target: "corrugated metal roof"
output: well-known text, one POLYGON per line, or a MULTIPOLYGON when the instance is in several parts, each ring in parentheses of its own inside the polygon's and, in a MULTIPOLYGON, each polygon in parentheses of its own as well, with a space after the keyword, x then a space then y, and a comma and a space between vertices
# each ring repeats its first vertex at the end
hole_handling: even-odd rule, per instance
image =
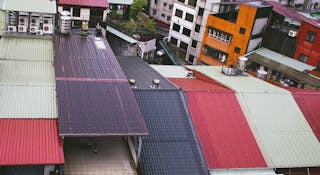
POLYGON ((74 5, 84 6, 93 7, 99 7, 106 8, 108 7, 108 3, 107 0, 58 0, 59 2, 59 4, 74 5))
POLYGON ((298 90, 290 89, 292 93, 295 100, 302 111, 305 117, 319 141, 320 141, 320 110, 319 106, 320 102, 320 92, 318 91, 313 91, 301 89, 298 90))
POLYGON ((188 72, 185 68, 181 66, 165 65, 149 65, 163 76, 167 78, 186 78, 188 73, 188 72))
POLYGON ((217 83, 210 83, 197 78, 170 78, 168 79, 177 85, 177 86, 181 88, 185 91, 208 91, 220 92, 220 91, 224 93, 229 92, 233 92, 233 91, 217 83))
POLYGON ((132 91, 127 82, 98 82, 76 81, 66 81, 58 80, 57 85, 59 121, 60 135, 65 136, 71 136, 90 135, 94 136, 107 135, 147 135, 147 130, 139 108, 132 91))
POLYGON ((0 85, 0 118, 57 118, 56 98, 55 85, 45 86, 46 85, 40 86, 22 86, 0 85))
POLYGON ((117 30, 116 29, 109 26, 106 26, 106 31, 107 31, 117 36, 130 43, 130 44, 134 44, 138 42, 139 41, 135 39, 117 30))
POLYGON ((89 137, 91 138, 64 138, 64 149, 65 157, 64 174, 67 175, 107 175, 137 175, 136 169, 133 165, 133 162, 128 150, 128 146, 124 139, 119 137, 112 138, 98 137, 100 138, 89 137))
POLYGON ((40 62, 20 61, 0 60, 0 85, 55 85, 55 80, 54 69, 52 63, 46 62, 40 62))
POLYGON ((64 159, 63 150, 61 140, 58 136, 57 124, 57 120, 45 120, 23 119, 0 119, 0 156, 0 166, 15 165, 20 165, 43 164, 64 164, 64 159))
POLYGON ((310 71, 316 68, 317 67, 312 66, 297 60, 293 58, 291 58, 273 51, 266 48, 261 48, 259 49, 254 51, 248 54, 249 55, 253 53, 255 53, 277 62, 290 67, 301 72, 305 71, 306 70, 310 71))
POLYGON ((204 66, 190 66, 189 68, 200 72, 230 88, 237 91, 236 95, 252 131, 253 131, 256 140, 269 167, 275 168, 290 167, 311 167, 320 165, 320 144, 292 96, 288 91, 282 89, 250 76, 229 76, 223 75, 218 67, 204 66))
POLYGON ((276 174, 273 170, 263 169, 252 169, 248 170, 214 170, 210 171, 210 175, 276 175, 276 174))
POLYGON ((137 84, 135 84, 138 89, 150 89, 150 85, 152 85, 152 79, 156 79, 160 80, 160 88, 163 89, 176 89, 178 88, 156 71, 150 67, 147 63, 143 62, 140 58, 133 56, 118 56, 117 58, 119 63, 127 78, 128 79, 135 79, 136 83, 137 84))
MULTIPOLYGON (((12 60, 27 61, 40 61, 53 62, 53 47, 52 40, 46 39, 23 38, 7 37, 2 37, 0 41, 0 59, 12 60)), ((24 2, 30 3, 31 2, 27 1, 24 2)))
POLYGON ((91 37, 83 37, 73 35, 69 37, 55 37, 54 41, 55 53, 55 69, 57 77, 66 77, 89 78, 112 79, 126 79, 125 75, 122 71, 108 43, 105 38, 100 38, 96 39, 91 37), (96 47, 96 42, 98 42, 106 49, 100 49, 97 45, 96 47))
POLYGON ((144 137, 143 142, 144 142, 141 157, 140 167, 143 174, 158 175, 156 174, 179 175, 208 174, 196 136, 192 129, 193 127, 183 103, 183 98, 179 91, 180 90, 161 90, 157 89, 149 90, 144 90, 134 89, 134 93, 136 97, 150 132, 149 136, 144 137))
POLYGON ((30 0, 26 1, 14 0, 3 0, 3 10, 21 11, 28 12, 48 13, 56 13, 56 1, 54 0, 30 0))
MULTIPOLYGON (((5 28, 5 15, 6 15, 4 11, 0 10, 0 35, 1 35, 5 28)), ((1 8, 1 3, 0 6, 1 8)))
POLYGON ((244 115, 236 98, 234 93, 229 93, 227 90, 225 93, 213 92, 186 92, 189 100, 189 109, 199 137, 201 142, 202 148, 205 154, 208 166, 210 169, 217 168, 248 168, 267 167, 266 163, 255 140, 244 115))
POLYGON ((108 0, 109 4, 116 4, 127 5, 131 5, 133 2, 133 0, 108 0))

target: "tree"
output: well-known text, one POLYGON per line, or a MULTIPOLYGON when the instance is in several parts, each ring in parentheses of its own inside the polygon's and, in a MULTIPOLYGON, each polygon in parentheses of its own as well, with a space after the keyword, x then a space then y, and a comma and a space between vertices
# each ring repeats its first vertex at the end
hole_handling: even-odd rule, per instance
POLYGON ((147 4, 147 0, 134 0, 134 1, 130 7, 130 16, 129 14, 130 18, 131 18, 135 20, 137 20, 140 15, 142 12, 144 8, 147 4))

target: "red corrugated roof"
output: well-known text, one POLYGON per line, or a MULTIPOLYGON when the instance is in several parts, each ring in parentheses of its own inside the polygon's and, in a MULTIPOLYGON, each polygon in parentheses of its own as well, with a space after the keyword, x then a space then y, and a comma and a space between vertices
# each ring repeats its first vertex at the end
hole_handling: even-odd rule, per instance
POLYGON ((233 91, 222 86, 218 83, 199 74, 200 75, 196 75, 202 79, 172 78, 170 80, 187 92, 189 110, 193 121, 209 168, 250 168, 265 167, 267 166, 247 122, 233 91))
POLYGON ((0 119, 0 166, 7 165, 14 165, 57 164, 63 164, 64 160, 63 149, 61 140, 58 136, 57 124, 57 120, 27 119, 0 119))
POLYGON ((208 82, 195 78, 170 78, 168 79, 177 85, 177 86, 182 88, 185 91, 221 91, 225 92, 228 91, 233 92, 233 91, 217 83, 208 82))
POLYGON ((59 4, 72 5, 86 6, 91 7, 97 7, 108 8, 109 4, 108 6, 108 1, 106 0, 59 0, 59 4))
POLYGON ((209 168, 248 168, 267 167, 266 163, 250 129, 248 124, 237 100, 234 93, 225 93, 203 92, 193 92, 191 91, 187 93, 189 101, 189 109, 206 159, 209 168))
POLYGON ((319 141, 320 141, 320 106, 319 108, 320 102, 320 91, 309 90, 294 88, 286 88, 286 89, 291 91, 295 100, 303 113, 305 117, 312 129, 319 141))

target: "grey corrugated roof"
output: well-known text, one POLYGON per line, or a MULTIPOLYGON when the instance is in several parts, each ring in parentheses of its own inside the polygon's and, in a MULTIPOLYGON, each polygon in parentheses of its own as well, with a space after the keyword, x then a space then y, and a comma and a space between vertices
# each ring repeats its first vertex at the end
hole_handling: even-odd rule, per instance
POLYGON ((2 9, 5 10, 20 11, 29 12, 48 13, 56 13, 56 1, 54 0, 27 0, 29 1, 22 0, 24 1, 18 0, 3 0, 1 1, 0 2, 0 6, 2 3, 2 9))
POLYGON ((141 155, 140 171, 145 175, 182 175, 208 174, 204 159, 200 149, 198 141, 195 135, 190 117, 184 105, 183 97, 178 90, 160 90, 156 89, 148 90, 144 90, 134 89, 134 93, 144 116, 150 135, 143 138, 144 143, 141 155))
POLYGON ((178 89, 177 87, 152 68, 146 63, 139 58, 138 57, 130 56, 117 56, 118 61, 128 80, 129 79, 135 79, 137 88, 140 89, 149 89, 149 87, 152 83, 153 78, 154 79, 159 79, 160 81, 160 88, 163 89, 178 89))

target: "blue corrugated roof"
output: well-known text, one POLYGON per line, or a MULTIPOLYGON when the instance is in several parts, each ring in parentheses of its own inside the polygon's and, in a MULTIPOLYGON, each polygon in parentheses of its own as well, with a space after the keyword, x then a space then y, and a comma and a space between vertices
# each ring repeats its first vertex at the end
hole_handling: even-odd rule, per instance
POLYGON ((146 63, 139 58, 134 56, 118 56, 116 57, 119 63, 127 78, 128 79, 135 79, 136 83, 136 87, 139 89, 149 89, 149 87, 152 83, 152 79, 156 79, 160 80, 160 89, 178 89, 176 86, 165 78, 146 63))
POLYGON ((144 117, 150 134, 143 139, 144 143, 141 155, 140 169, 142 174, 147 175, 182 175, 180 174, 187 175, 208 174, 206 166, 199 145, 198 141, 193 130, 192 123, 184 104, 183 97, 178 90, 161 90, 157 89, 149 90, 144 90, 134 89, 134 93, 144 117))

